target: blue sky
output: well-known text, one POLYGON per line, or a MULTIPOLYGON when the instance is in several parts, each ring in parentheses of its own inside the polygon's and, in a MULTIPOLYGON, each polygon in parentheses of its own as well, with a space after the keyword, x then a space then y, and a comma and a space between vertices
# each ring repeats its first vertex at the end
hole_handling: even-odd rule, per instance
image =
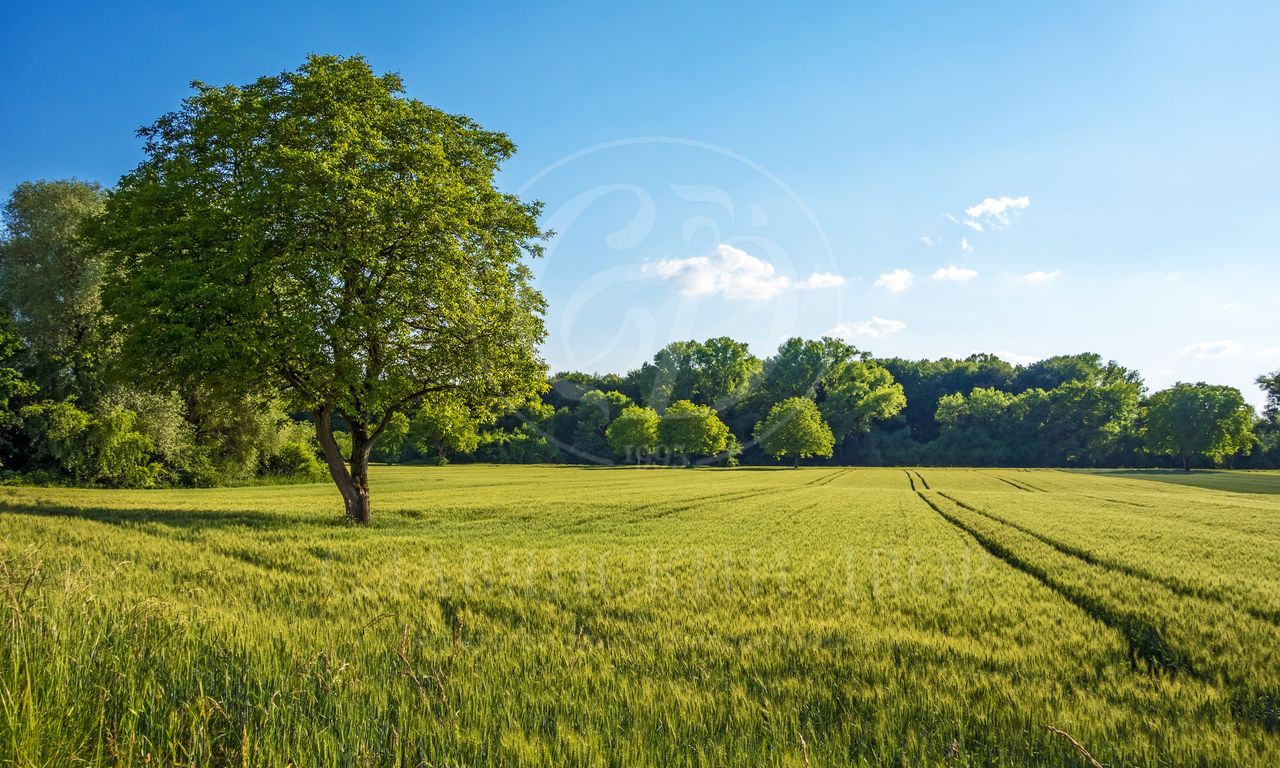
POLYGON ((1188 379, 1233 384, 1259 403, 1254 377, 1280 367, 1280 314, 1273 303, 1280 276, 1280 140, 1280 7, 1273 3, 867 4, 571 4, 520 9, 482 3, 381 5, 370 11, 348 4, 9 4, 0 11, 0 190, 26 179, 74 176, 110 184, 142 157, 133 130, 176 106, 193 79, 237 83, 298 66, 308 52, 364 54, 377 69, 401 72, 411 96, 509 133, 521 148, 500 183, 546 203, 547 223, 559 232, 536 270, 550 304, 545 355, 553 368, 625 371, 673 339, 732 335, 766 355, 785 336, 838 333, 877 354, 916 357, 996 352, 1017 360, 1087 349, 1141 370, 1153 388, 1188 379))

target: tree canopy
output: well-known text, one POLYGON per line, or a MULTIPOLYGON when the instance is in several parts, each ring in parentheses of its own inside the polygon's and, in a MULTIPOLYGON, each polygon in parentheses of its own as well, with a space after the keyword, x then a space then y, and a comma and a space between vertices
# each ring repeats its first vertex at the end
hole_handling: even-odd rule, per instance
POLYGON ((377 75, 362 58, 311 56, 301 68, 239 86, 194 85, 195 92, 176 110, 141 130, 147 158, 110 194, 96 240, 112 253, 116 276, 104 289, 105 304, 125 332, 124 358, 139 375, 238 391, 249 385, 278 387, 295 407, 311 412, 325 457, 352 520, 369 520, 368 452, 394 416, 428 394, 449 393, 476 406, 525 399, 543 386, 545 371, 535 347, 544 338, 542 296, 533 288, 525 257, 539 254, 538 206, 496 190, 493 177, 515 148, 506 136, 406 97, 398 75, 377 75), (347 426, 353 445, 351 457, 343 457, 332 435, 335 416, 347 426))
POLYGON ((651 456, 659 443, 659 425, 661 420, 657 412, 650 408, 633 406, 624 409, 620 414, 607 428, 606 437, 609 445, 617 456, 624 459, 639 462, 651 456))
POLYGON ((1150 451, 1178 457, 1184 469, 1190 472, 1190 459, 1200 456, 1217 461, 1250 448, 1254 441, 1252 430, 1253 412, 1236 389, 1220 385, 1179 383, 1173 387, 1156 393, 1150 397, 1146 425, 1146 438, 1150 451))
POLYGON ((729 448, 731 434, 728 428, 711 407, 682 400, 671 404, 662 414, 659 425, 659 444, 674 454, 686 457, 695 456, 712 457, 729 448))
POLYGON ((816 456, 831 457, 835 441, 831 429, 823 419, 819 410, 811 399, 800 397, 793 397, 774 405, 766 419, 756 425, 753 435, 767 453, 777 458, 792 457, 797 468, 800 459, 816 456))

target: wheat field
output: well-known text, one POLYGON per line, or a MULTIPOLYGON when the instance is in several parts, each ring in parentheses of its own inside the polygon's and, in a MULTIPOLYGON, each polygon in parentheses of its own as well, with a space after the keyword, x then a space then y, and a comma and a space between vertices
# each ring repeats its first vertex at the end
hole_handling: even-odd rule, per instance
POLYGON ((151 491, 0 487, 0 765, 495 766, 866 766, 1089 765, 1091 757, 1109 766, 1278 765, 1280 756, 1280 473, 1194 474, 946 469, 697 469, 474 466, 375 468, 373 525, 344 525, 336 492, 326 485, 151 491))

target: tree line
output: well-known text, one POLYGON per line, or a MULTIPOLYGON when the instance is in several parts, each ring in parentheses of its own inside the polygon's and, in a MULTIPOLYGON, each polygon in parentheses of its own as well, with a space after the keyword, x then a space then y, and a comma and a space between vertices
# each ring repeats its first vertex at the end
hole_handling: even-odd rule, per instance
MULTIPOLYGON (((837 464, 1017 466, 1279 466, 1280 372, 1259 378, 1270 405, 1258 416, 1234 388, 1186 383, 1148 394, 1139 373, 1090 353, 1059 356, 1020 366, 990 354, 932 361, 877 357, 837 339, 788 339, 769 358, 758 358, 745 343, 721 337, 671 343, 640 367, 623 375, 564 372, 543 379, 530 397, 478 406, 455 393, 423 393, 390 419, 368 449, 371 460, 392 463, 459 461, 605 463, 793 463, 814 458, 837 464)), ((322 479, 327 475, 314 413, 292 409, 285 395, 268 385, 232 396, 200 379, 157 382, 126 361, 125 333, 102 307, 107 282, 131 277, 117 272, 88 231, 105 212, 107 192, 93 183, 64 180, 20 184, 5 203, 0 263, 0 464, 8 476, 29 480, 137 487, 322 479)), ((355 448, 351 426, 338 420, 332 438, 346 462, 355 448)))
POLYGON ((550 377, 539 355, 545 305, 526 263, 541 254, 540 206, 498 190, 494 176, 516 149, 508 137, 406 97, 397 75, 375 73, 361 57, 310 56, 301 68, 233 87, 198 84, 178 108, 140 130, 144 160, 110 189, 77 180, 31 181, 14 188, 4 207, 0 259, 0 473, 9 480, 128 487, 333 479, 351 520, 369 521, 369 462, 793 463, 1090 466, 1205 465, 1276 466, 1280 372, 1258 379, 1271 398, 1261 417, 1232 388, 1188 383, 1149 395, 1138 373, 1091 354, 1066 355, 1019 366, 989 355, 937 360, 880 359, 835 338, 789 339, 764 360, 730 337, 672 343, 626 374, 561 373, 550 377))

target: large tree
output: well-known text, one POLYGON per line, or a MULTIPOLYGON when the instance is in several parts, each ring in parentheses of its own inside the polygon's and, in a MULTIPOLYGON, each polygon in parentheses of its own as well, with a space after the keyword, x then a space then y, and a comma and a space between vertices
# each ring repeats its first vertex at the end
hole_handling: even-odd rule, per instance
POLYGON ((793 397, 774 405, 767 418, 755 426, 753 437, 767 453, 779 459, 790 456, 798 469, 800 459, 815 456, 829 457, 833 454, 834 438, 831 429, 823 419, 818 407, 809 398, 793 397))
POLYGON ((1184 470, 1190 471, 1190 459, 1201 455, 1213 461, 1220 461, 1252 447, 1255 438, 1252 430, 1255 414, 1236 388, 1218 385, 1179 383, 1172 387, 1154 394, 1149 398, 1146 428, 1147 445, 1150 452, 1178 457, 1184 470))
POLYGON ((126 331, 124 354, 137 373, 238 392, 247 387, 277 388, 313 415, 320 446, 352 520, 369 521, 368 459, 370 447, 395 416, 428 395, 447 394, 477 408, 526 397, 543 386, 545 369, 534 348, 544 336, 542 296, 533 288, 525 257, 539 253, 538 206, 496 190, 493 177, 515 148, 507 137, 404 96, 402 81, 395 74, 376 75, 363 59, 313 56, 300 68, 238 87, 198 84, 179 109, 141 130, 147 158, 111 193, 98 235, 114 255, 114 274, 104 289, 104 303, 126 331), (353 445, 344 458, 333 435, 335 418, 347 426, 353 445))

